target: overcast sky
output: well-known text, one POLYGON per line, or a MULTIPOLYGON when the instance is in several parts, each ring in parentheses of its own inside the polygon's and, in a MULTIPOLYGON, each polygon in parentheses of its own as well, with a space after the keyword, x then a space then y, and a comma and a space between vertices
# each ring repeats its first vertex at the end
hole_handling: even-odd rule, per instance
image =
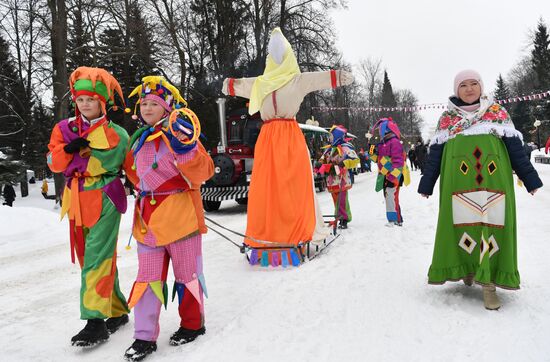
MULTIPOLYGON (((505 76, 526 52, 529 32, 535 29, 541 16, 548 26, 550 22, 550 0, 521 0, 517 1, 503 0, 462 0, 458 1, 434 0, 348 0, 348 9, 332 12, 338 39, 338 47, 342 52, 346 61, 354 64, 364 57, 380 57, 389 75, 393 88, 410 88, 418 97, 420 103, 446 102, 447 98, 452 92, 452 84, 455 74, 462 69, 470 68, 478 70, 483 77, 486 91, 493 92, 499 72, 505 76)), ((426 123, 433 123, 436 112, 423 113, 426 123)))

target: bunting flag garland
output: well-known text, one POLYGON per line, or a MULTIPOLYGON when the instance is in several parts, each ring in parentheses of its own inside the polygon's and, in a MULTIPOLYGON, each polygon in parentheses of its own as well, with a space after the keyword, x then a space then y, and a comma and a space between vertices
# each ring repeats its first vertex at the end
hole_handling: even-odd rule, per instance
MULTIPOLYGON (((322 111, 354 110, 357 111, 382 112, 413 112, 431 109, 447 109, 447 103, 432 103, 430 104, 425 104, 413 106, 399 107, 312 107, 312 109, 322 111)), ((496 100, 496 103, 502 104, 506 104, 524 101, 540 100, 550 96, 550 90, 545 92, 523 96, 518 96, 500 100, 496 100)))

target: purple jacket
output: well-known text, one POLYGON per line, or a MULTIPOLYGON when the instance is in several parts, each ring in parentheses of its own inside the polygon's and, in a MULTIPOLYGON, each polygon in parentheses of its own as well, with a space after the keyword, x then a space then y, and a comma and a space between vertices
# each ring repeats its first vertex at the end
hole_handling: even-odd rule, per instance
POLYGON ((401 175, 404 164, 404 156, 403 147, 396 135, 395 136, 378 144, 378 166, 381 171, 384 166, 387 170, 389 172, 385 175, 388 180, 394 182, 398 181, 398 179, 390 173, 395 169, 400 169, 399 175, 400 173, 401 175), (391 160, 391 166, 388 164, 382 164, 384 157, 391 160))

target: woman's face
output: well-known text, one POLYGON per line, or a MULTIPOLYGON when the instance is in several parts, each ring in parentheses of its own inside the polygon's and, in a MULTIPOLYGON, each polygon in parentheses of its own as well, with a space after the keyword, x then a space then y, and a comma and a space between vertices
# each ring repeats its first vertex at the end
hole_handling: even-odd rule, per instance
POLYGON ((140 102, 140 113, 142 118, 148 125, 153 126, 163 118, 166 112, 166 110, 158 103, 149 99, 147 99, 140 102))
POLYGON ((458 97, 464 102, 470 104, 476 102, 480 98, 481 94, 481 87, 480 83, 476 80, 466 80, 459 84, 458 91, 458 97))

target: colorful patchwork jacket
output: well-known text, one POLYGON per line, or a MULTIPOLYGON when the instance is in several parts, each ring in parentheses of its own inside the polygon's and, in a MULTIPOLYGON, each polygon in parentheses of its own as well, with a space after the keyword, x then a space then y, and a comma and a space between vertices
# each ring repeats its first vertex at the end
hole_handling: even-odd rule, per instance
MULTIPOLYGON (((402 145, 397 136, 389 131, 381 142, 377 145, 377 153, 373 159, 376 159, 378 166, 380 179, 383 181, 382 177, 395 185, 398 185, 405 171, 406 166, 404 160, 405 160, 405 156, 402 145)), ((377 191, 381 190, 380 182, 377 182, 377 191)))
POLYGON ((319 171, 323 174, 327 174, 327 188, 329 192, 336 192, 348 190, 352 187, 350 176, 348 170, 357 167, 360 161, 353 147, 354 146, 346 142, 336 146, 330 146, 325 153, 321 160, 323 164, 319 171))
POLYGON ((166 122, 154 128, 147 126, 137 131, 132 137, 131 144, 124 163, 124 169, 129 179, 135 186, 138 196, 134 213, 133 236, 137 241, 153 247, 164 245, 193 236, 199 233, 206 233, 200 189, 201 184, 212 176, 214 172, 214 166, 211 158, 199 140, 190 145, 183 145, 172 135, 166 122))
MULTIPOLYGON (((120 213, 124 213, 127 207, 127 203, 123 185, 118 175, 125 156, 129 137, 124 129, 104 117, 92 125, 80 116, 60 121, 53 129, 48 147, 47 162, 52 172, 63 173, 66 179, 66 183, 62 200, 61 218, 68 214, 71 227, 71 243, 73 251, 75 243, 84 243, 83 227, 90 228, 94 226, 99 219, 102 211, 102 204, 104 194, 109 199, 120 213), (79 137, 89 140, 89 151, 71 154, 64 151, 64 146, 79 137)), ((71 257, 74 263, 74 252, 71 257)))

